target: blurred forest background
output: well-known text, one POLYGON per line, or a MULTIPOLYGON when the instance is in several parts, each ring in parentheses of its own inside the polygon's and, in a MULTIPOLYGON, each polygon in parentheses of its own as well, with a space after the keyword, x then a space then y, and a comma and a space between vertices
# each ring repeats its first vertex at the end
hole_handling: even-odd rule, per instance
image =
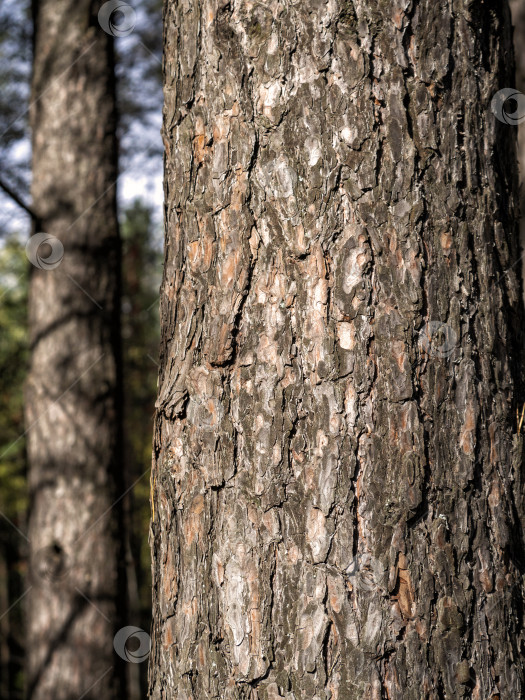
MULTIPOLYGON (((162 27, 162 1, 142 0, 133 3, 137 23, 131 35, 115 40, 119 120, 119 215, 123 248, 122 271, 122 336, 124 391, 124 449, 125 483, 129 489, 124 502, 127 526, 127 565, 130 620, 149 631, 151 611, 150 558, 148 539, 152 420, 156 389, 159 328, 158 293, 162 270, 162 145, 160 135, 162 103, 161 70, 162 27)), ((0 609, 0 700, 24 697, 24 607, 21 603, 28 566, 27 527, 27 467, 23 412, 23 389, 28 367, 27 305, 29 265, 24 249, 31 229, 30 217, 23 208, 30 200, 31 153, 28 120, 32 54, 31 6, 28 0, 5 0, 0 7, 0 221, 0 609)), ((146 664, 135 666, 134 673, 146 674, 146 664)), ((145 679, 138 679, 143 692, 145 679)))
MULTIPOLYGON (((161 70, 162 29, 162 0, 134 0, 137 21, 133 33, 116 41, 120 154, 118 191, 123 252, 122 329, 124 393, 124 449, 125 481, 129 490, 125 498, 127 533, 127 569, 131 620, 146 630, 150 629, 151 606, 150 557, 148 539, 152 421, 156 390, 159 331, 158 292, 162 271, 162 145, 160 131, 162 105, 161 70)), ((24 697, 24 609, 22 600, 28 565, 27 530, 27 467, 23 412, 23 389, 29 360, 27 316, 29 265, 24 248, 30 232, 30 217, 23 207, 29 204, 31 158, 28 119, 32 54, 32 25, 30 0, 4 0, 0 8, 0 191, 0 689, 0 700, 24 697)), ((517 64, 517 88, 525 92, 525 2, 512 0, 517 64)), ((524 173, 525 153, 522 127, 520 154, 524 173)), ((145 674, 147 664, 141 664, 135 672, 145 674)), ((145 678, 140 683, 144 697, 145 678)))

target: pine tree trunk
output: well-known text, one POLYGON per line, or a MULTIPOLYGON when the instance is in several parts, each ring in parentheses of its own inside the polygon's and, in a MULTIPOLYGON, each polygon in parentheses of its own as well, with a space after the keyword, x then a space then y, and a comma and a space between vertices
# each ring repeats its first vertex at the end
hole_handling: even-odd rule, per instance
MULTIPOLYGON (((34 2, 35 52, 31 110, 33 142, 33 205, 40 218, 40 230, 61 240, 65 252, 61 264, 52 269, 31 268, 29 317, 32 353, 26 400, 31 508, 30 523, 30 591, 28 595, 28 696, 33 700, 110 699, 124 697, 122 667, 114 661, 113 638, 123 612, 125 598, 120 505, 111 507, 122 493, 119 328, 120 243, 116 207, 117 150, 116 137, 116 112, 112 38, 101 29, 96 16, 101 3, 88 1, 44 0, 34 2)), ((37 251, 44 260, 50 249, 37 251)))
POLYGON ((522 442, 515 416, 524 404, 521 293, 518 256, 515 128, 499 122, 489 108, 495 92, 512 84, 512 45, 508 3, 422 0, 264 3, 165 0, 166 261, 161 296, 162 340, 153 476, 154 647, 150 660, 150 697, 186 700, 254 698, 413 700, 463 697, 510 700, 523 696, 523 533, 522 442))
MULTIPOLYGON (((510 5, 512 17, 513 29, 513 41, 515 49, 516 61, 516 88, 523 93, 525 92, 525 0, 511 0, 510 5)), ((518 150, 519 172, 520 173, 519 184, 520 222, 520 244, 523 252, 525 249, 525 124, 521 122, 518 129, 518 150)), ((522 278, 524 275, 525 263, 523 259, 521 260, 522 278)), ((520 113, 522 117, 525 116, 523 108, 520 113)))

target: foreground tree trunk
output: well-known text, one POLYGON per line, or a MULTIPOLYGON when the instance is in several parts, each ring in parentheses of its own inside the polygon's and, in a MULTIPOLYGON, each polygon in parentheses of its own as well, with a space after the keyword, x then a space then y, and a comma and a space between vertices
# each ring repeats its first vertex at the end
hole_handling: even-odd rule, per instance
POLYGON ((165 1, 166 262, 161 298, 162 340, 153 478, 154 645, 150 669, 151 698, 371 699, 410 700, 469 697, 512 700, 523 695, 523 543, 522 440, 515 417, 524 405, 514 129, 498 121, 489 109, 494 93, 512 84, 512 48, 507 3, 360 0, 323 3, 165 1))
POLYGON ((83 0, 73 4, 64 0, 41 0, 34 3, 35 51, 31 120, 33 132, 33 205, 41 219, 40 230, 61 240, 65 258, 55 269, 40 269, 52 249, 55 261, 56 241, 33 252, 29 315, 32 355, 27 391, 27 420, 30 497, 31 590, 28 595, 28 696, 35 700, 110 699, 124 697, 120 668, 114 661, 113 636, 121 618, 125 591, 122 568, 118 566, 122 543, 120 507, 111 507, 122 492, 121 471, 119 332, 119 235, 116 208, 117 147, 112 38, 101 29, 97 20, 98 3, 83 0))
MULTIPOLYGON (((516 88, 523 93, 525 92, 525 0, 511 0, 510 5, 512 17, 513 29, 513 41, 515 49, 516 63, 516 88)), ((520 244, 523 252, 525 249, 525 123, 521 122, 518 129, 518 150, 519 170, 520 174, 519 183, 520 221, 520 244)), ((525 263, 523 259, 521 260, 522 277, 525 277, 524 273, 525 263)), ((520 113, 521 118, 525 116, 525 112, 521 108, 520 113)))

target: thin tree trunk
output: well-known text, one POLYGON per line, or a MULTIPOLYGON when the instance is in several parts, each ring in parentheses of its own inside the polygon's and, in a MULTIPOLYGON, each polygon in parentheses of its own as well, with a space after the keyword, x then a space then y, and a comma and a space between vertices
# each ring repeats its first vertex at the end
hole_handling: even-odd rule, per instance
POLYGON ((489 108, 494 94, 514 81, 508 3, 359 0, 321 3, 165 1, 166 261, 161 296, 162 341, 153 477, 154 646, 150 660, 150 692, 152 699, 384 699, 461 698, 513 700, 525 694, 523 663, 523 537, 522 440, 515 417, 524 405, 521 288, 518 259, 515 129, 499 122, 489 108))
MULTIPOLYGON (((39 216, 41 230, 61 240, 65 252, 61 264, 53 269, 32 268, 29 317, 32 351, 26 410, 31 507, 30 522, 31 573, 28 612, 28 696, 33 700, 75 700, 80 697, 101 700, 124 697, 123 668, 114 661, 113 637, 122 619, 125 596, 121 506, 111 507, 122 492, 121 390, 119 336, 120 245, 116 206, 117 155, 115 93, 112 38, 102 30, 96 18, 100 3, 88 1, 41 0, 34 3, 35 52, 31 110, 33 137, 33 205, 39 216)), ((37 252, 44 259, 49 252, 44 245, 37 252)))
MULTIPOLYGON (((3 614, 0 620, 0 667, 2 671, 0 675, 0 698, 3 700, 8 700, 12 686, 10 676, 11 655, 9 646, 10 628, 10 619, 9 614, 3 614)), ((0 571, 0 606, 2 611, 6 611, 10 608, 9 595, 9 573, 6 565, 8 560, 9 542, 1 542, 0 571)))

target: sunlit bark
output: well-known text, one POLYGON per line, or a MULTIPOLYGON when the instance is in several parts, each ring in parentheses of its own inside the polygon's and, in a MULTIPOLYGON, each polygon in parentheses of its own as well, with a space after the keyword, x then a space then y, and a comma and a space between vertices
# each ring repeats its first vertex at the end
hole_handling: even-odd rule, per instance
POLYGON ((151 698, 410 700, 469 697, 512 700, 523 695, 523 558, 522 442, 515 416, 524 406, 521 295, 518 259, 515 129, 499 122, 489 108, 494 94, 512 81, 513 62, 509 10, 505 2, 383 1, 269 3, 165 0, 165 174, 166 262, 161 294, 162 340, 153 478, 154 645, 150 670, 151 698))

